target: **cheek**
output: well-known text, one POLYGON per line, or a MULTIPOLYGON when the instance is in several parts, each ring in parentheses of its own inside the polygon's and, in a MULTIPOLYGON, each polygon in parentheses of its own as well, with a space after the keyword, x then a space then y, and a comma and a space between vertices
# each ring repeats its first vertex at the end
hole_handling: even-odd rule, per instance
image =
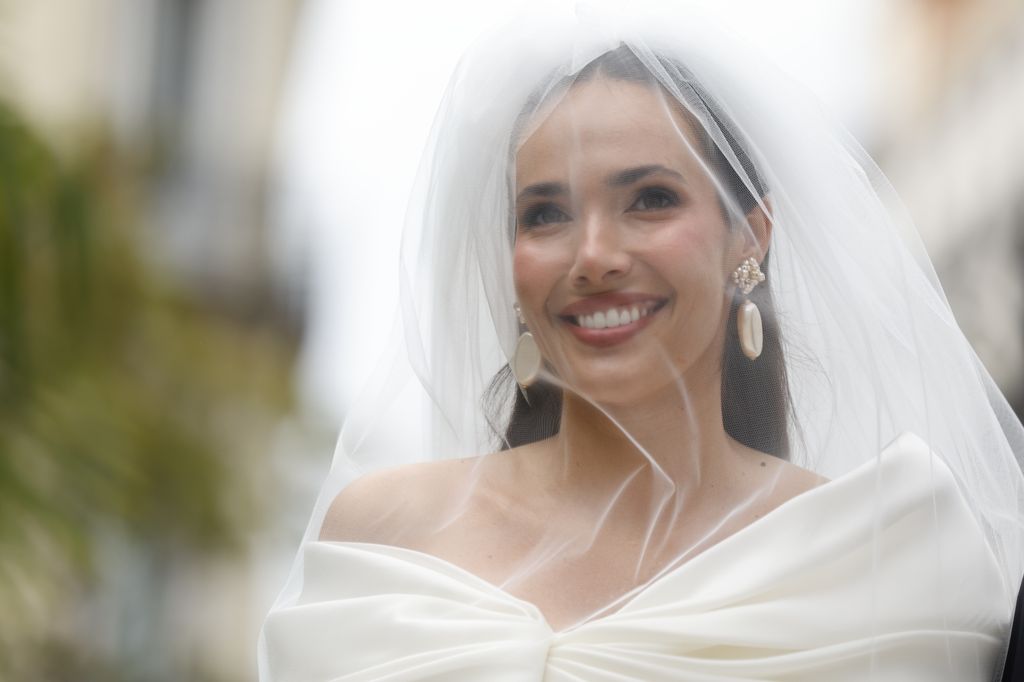
POLYGON ((725 258, 726 236, 724 226, 709 229, 709 224, 704 221, 692 221, 668 230, 663 230, 649 236, 645 250, 652 261, 657 263, 657 269, 678 286, 684 288, 679 293, 685 296, 692 289, 704 292, 721 289, 724 285, 727 275, 724 264, 725 258))
POLYGON ((513 250, 513 276, 516 292, 521 299, 535 302, 539 296, 542 300, 563 269, 555 250, 535 241, 521 238, 516 243, 513 250))
POLYGON ((648 249, 659 252, 671 252, 676 258, 685 257, 693 257, 698 254, 706 258, 715 248, 714 244, 715 240, 708 229, 699 229, 699 227, 683 226, 681 228, 661 231, 656 233, 648 239, 648 249))

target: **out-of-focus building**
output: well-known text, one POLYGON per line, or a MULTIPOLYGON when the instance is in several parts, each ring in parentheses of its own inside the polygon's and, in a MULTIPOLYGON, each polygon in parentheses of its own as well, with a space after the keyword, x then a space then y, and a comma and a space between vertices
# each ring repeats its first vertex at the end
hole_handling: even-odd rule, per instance
POLYGON ((258 295, 260 310, 267 310, 267 296, 285 301, 288 315, 301 316, 301 278, 277 268, 267 255, 266 202, 278 106, 301 0, 270 0, 254 3, 243 0, 40 0, 0 3, 0 92, 64 153, 70 153, 97 134, 110 135, 121 153, 136 160, 152 189, 152 254, 211 296, 230 299, 233 306, 258 295))
POLYGON ((1019 413, 1024 412, 1024 228, 1024 4, 1017 0, 894 0, 884 4, 874 72, 879 75, 875 154, 915 220, 958 320, 980 356, 1019 413))
MULTIPOLYGON (((210 307, 244 327, 259 317, 261 327, 298 342, 302 324, 304 279, 297 267, 283 268, 272 252, 266 212, 279 103, 301 0, 37 0, 0 2, 0 96, 45 137, 58 156, 72 159, 99 139, 136 172, 125 174, 141 198, 138 242, 168 279, 187 288, 210 307)), ((83 648, 131 662, 134 679, 254 680, 256 631, 267 607, 268 581, 279 585, 284 575, 263 576, 266 557, 281 554, 279 545, 267 550, 267 539, 253 541, 252 556, 171 556, 155 554, 149 546, 130 546, 116 534, 96 536, 96 592, 69 606, 67 618, 55 625, 69 637, 84 636, 83 648)), ((274 449, 266 443, 254 443, 252 460, 225 462, 240 478, 261 480, 268 496, 294 512, 300 525, 308 512, 300 500, 281 502, 282 479, 302 474, 301 456, 273 471, 274 462, 254 456, 257 449, 274 449)), ((309 447, 304 430, 261 424, 299 449, 309 447)))

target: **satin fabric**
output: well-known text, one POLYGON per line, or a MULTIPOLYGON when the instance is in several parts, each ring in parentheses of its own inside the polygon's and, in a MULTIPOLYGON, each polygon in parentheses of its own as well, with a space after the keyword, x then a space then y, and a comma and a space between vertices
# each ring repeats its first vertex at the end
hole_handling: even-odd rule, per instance
POLYGON ((1008 643, 1004 666, 1000 682, 1024 682, 1024 583, 1018 593, 1011 630, 1011 635, 1008 643))
POLYGON ((269 672, 275 681, 348 680, 547 681, 677 680, 719 682, 747 680, 809 681, 989 682, 1009 628, 1009 602, 994 558, 949 470, 919 437, 906 432, 861 468, 792 499, 760 519, 640 589, 615 612, 560 632, 553 631, 538 608, 442 559, 413 550, 376 544, 308 542, 303 548, 303 589, 296 604, 271 613, 264 627, 269 672), (917 538, 940 538, 939 542, 914 543, 917 538))

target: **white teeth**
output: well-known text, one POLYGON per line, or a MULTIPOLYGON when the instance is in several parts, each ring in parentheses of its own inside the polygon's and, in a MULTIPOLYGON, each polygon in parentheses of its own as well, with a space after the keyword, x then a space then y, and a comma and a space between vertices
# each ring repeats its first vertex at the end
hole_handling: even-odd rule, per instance
POLYGON ((606 311, 597 312, 590 315, 577 316, 576 321, 579 326, 589 329, 597 329, 614 328, 635 322, 648 314, 655 305, 653 302, 628 308, 618 309, 613 308, 606 311))

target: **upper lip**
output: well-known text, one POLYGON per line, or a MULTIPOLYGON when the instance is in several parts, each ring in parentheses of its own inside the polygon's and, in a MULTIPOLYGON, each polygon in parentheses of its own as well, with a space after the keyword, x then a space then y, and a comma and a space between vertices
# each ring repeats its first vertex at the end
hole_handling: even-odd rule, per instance
POLYGON ((581 316, 605 311, 612 308, 626 307, 641 303, 658 303, 666 299, 665 297, 639 292, 606 292, 585 297, 568 305, 559 312, 558 316, 581 316))

